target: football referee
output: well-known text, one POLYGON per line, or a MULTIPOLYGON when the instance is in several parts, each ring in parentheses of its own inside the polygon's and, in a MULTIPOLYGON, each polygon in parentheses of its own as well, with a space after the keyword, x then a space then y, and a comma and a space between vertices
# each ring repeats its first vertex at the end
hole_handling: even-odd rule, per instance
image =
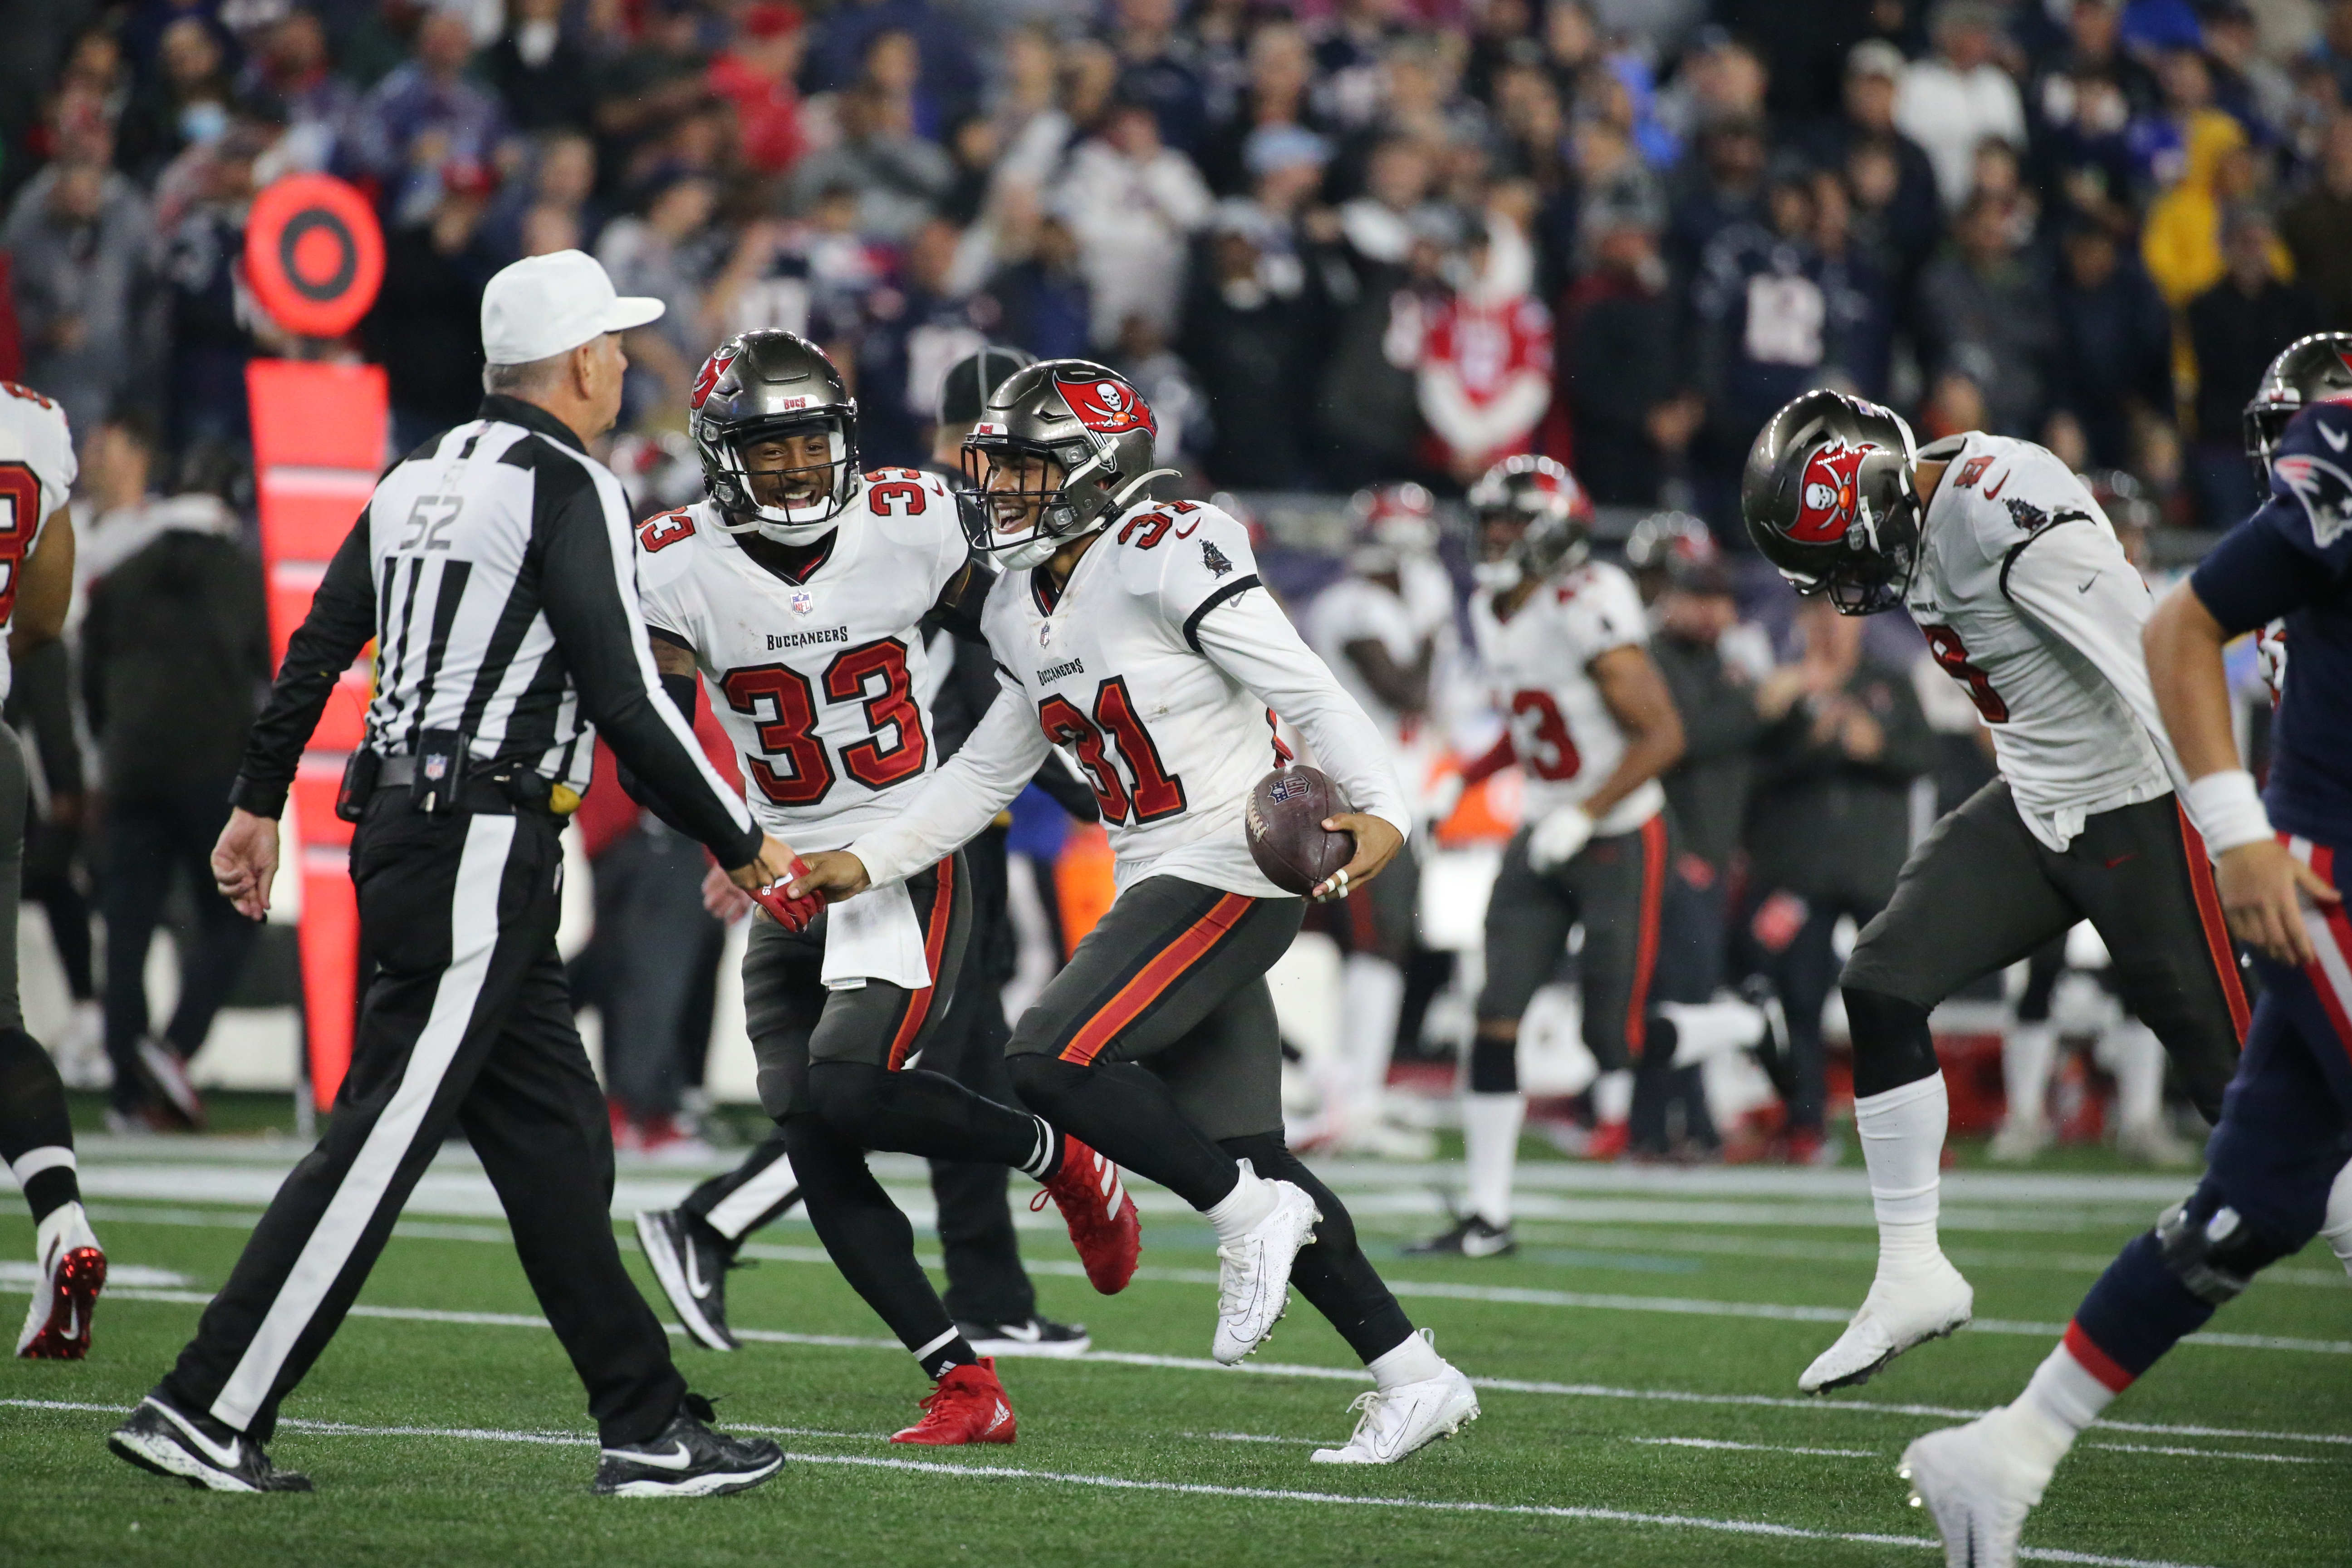
POLYGON ((717 1494, 759 1484, 782 1465, 775 1444, 726 1437, 673 1366, 664 1331, 624 1269, 609 1222, 614 1159, 604 1103, 577 1036, 556 947, 562 817, 588 787, 595 728, 746 889, 782 876, 791 852, 756 828, 664 696, 640 628, 631 521, 618 481, 584 449, 616 419, 625 360, 616 333, 660 316, 659 300, 620 298, 592 258, 572 250, 514 263, 490 280, 481 303, 488 393, 478 418, 427 442, 383 477, 327 572, 251 737, 213 864, 220 890, 251 919, 263 916, 278 857, 278 823, 302 749, 341 674, 374 638, 376 689, 343 792, 363 950, 374 966, 360 1011, 352 1060, 325 1137, 282 1185, 175 1366, 109 1440, 131 1463, 217 1490, 309 1490, 307 1478, 274 1468, 265 1454, 282 1399, 320 1354, 362 1287, 410 1192, 447 1136, 463 1131, 500 1197, 533 1290, 586 1388, 604 1448, 594 1489, 621 1495, 717 1494))

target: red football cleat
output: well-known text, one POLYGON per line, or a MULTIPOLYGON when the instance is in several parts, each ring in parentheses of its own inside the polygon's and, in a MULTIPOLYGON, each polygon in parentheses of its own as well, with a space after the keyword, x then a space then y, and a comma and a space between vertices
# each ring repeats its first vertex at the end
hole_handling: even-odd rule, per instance
POLYGON ((1629 1142, 1629 1124, 1624 1121, 1600 1122, 1594 1128, 1585 1151, 1585 1159, 1596 1162, 1614 1162, 1625 1155, 1629 1142))
POLYGON ((1118 1166, 1074 1136, 1065 1133, 1063 1156, 1055 1174, 1046 1182, 1029 1205, 1035 1213, 1049 1196, 1059 1207, 1091 1285, 1101 1294, 1117 1294, 1129 1283, 1137 1268, 1140 1248, 1139 1221, 1133 1199, 1126 1193, 1118 1166))
POLYGON ((977 1363, 954 1366, 940 1379, 933 1392, 919 1402, 925 1414, 920 1422, 892 1436, 890 1442, 930 1446, 958 1446, 977 1443, 1013 1444, 1016 1437, 1016 1421, 1005 1391, 993 1370, 993 1358, 985 1358, 977 1363))
POLYGON ((26 1359, 83 1360, 89 1348, 92 1311, 106 1278, 108 1261, 76 1203, 70 1203, 53 1212, 43 1223, 37 1242, 44 1270, 19 1339, 16 1354, 26 1359))

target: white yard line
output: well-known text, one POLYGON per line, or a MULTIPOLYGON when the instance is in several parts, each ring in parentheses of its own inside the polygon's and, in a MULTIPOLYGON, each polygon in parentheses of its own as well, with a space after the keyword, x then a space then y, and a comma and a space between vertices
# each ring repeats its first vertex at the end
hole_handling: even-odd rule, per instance
MULTIPOLYGON (((1389 1278, 1385 1282, 1397 1297, 1567 1309, 1844 1325, 1852 1318, 1852 1308, 1560 1290, 1529 1287, 1485 1286, 1389 1278)), ((2203 1331, 2182 1342, 2210 1347, 2352 1356, 2352 1342, 2203 1331)), ((508 1240, 507 1233, 486 1226, 437 1226, 403 1220, 393 1234, 415 1238, 489 1242, 508 1240)), ((740 1255, 760 1260, 831 1267, 831 1259, 821 1247, 751 1242, 740 1255)), ((1969 1324, 1969 1332, 2054 1340, 2065 1332, 2065 1324, 1981 1318, 1969 1324)), ((1214 1270, 1144 1266, 1133 1277, 1145 1282, 1213 1287, 1219 1282, 1214 1270)), ((1040 1258, 1024 1264, 1033 1274, 1077 1277, 1083 1266, 1071 1259, 1040 1258)), ((919 1261, 929 1268, 942 1266, 937 1255, 919 1255, 919 1261)), ((9 1288, 7 1277, 0 1274, 0 1290, 9 1288)), ((634 1240, 624 1240, 625 1249, 635 1250, 634 1240)))
POLYGON ((2312 1464, 2331 1462, 2326 1458, 2244 1451, 2228 1451, 2183 1447, 2103 1443, 2084 1443, 2083 1447, 2111 1451, 2150 1454, 2212 1459, 2233 1459, 2296 1464, 2312 1464))
POLYGON ((1875 1459, 1886 1457, 1875 1450, 1771 1445, 1686 1436, 1628 1436, 1621 1440, 1644 1445, 1724 1450, 1790 1454, 1794 1455, 1875 1459))
MULTIPOLYGON (((1642 1389, 1495 1377, 1473 1377, 1472 1384, 1482 1390, 1555 1397, 1801 1410, 1821 1414, 1888 1415, 1969 1420, 1985 1413, 1980 1409, 1849 1399, 1642 1389)), ((1287 1377, 1363 1384, 1370 1380, 1363 1369, 1250 1361, 1230 1367, 1208 1358, 1097 1350, 1053 1360, 1151 1369, 1287 1377)), ((2093 1425, 2109 1430, 2151 1435, 2213 1437, 2352 1446, 2352 1435, 2103 1420, 2093 1425)), ((361 1303, 351 1308, 351 1316, 381 1320, 545 1330, 545 1320, 535 1315, 381 1306, 361 1303)), ((817 1348, 865 1350, 905 1353, 898 1341, 874 1337, 809 1333, 737 1327, 734 1331, 746 1342, 817 1348)), ((107 1292, 112 1298, 202 1306, 211 1300, 205 1292, 135 1289, 107 1292)), ((677 1324, 664 1324, 670 1335, 683 1335, 677 1324)))
MULTIPOLYGON (((989 1464, 914 1460, 875 1456, 795 1452, 788 1455, 793 1463, 872 1468, 961 1479, 1035 1482, 1103 1489, 1355 1509, 1551 1519, 1770 1539, 1938 1551, 1937 1542, 1923 1536, 1813 1530, 1763 1521, 1583 1506, 1522 1504, 1392 1497, 1372 1497, 1308 1490, 1180 1482, 989 1464)), ((281 1427, 325 1436, 420 1437, 593 1447, 593 1436, 475 1428, 373 1427, 347 1424, 285 1420, 281 1427)), ((2089 1565, 2093 1568, 2195 1568, 2187 1563, 2027 1547, 2019 1555, 2025 1560, 2089 1565)), ((26 1400, 0 1400, 0 1406, 116 1412, 119 1407, 26 1400)))

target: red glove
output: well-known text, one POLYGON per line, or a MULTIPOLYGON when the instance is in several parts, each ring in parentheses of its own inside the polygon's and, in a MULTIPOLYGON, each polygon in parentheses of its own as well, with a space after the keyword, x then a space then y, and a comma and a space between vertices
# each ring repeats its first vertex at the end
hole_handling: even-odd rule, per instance
POLYGON ((809 868, 796 856, 790 866, 787 879, 748 890, 749 896, 780 925, 793 933, 803 932, 825 906, 821 895, 810 894, 796 898, 788 897, 784 890, 790 881, 806 874, 809 868))

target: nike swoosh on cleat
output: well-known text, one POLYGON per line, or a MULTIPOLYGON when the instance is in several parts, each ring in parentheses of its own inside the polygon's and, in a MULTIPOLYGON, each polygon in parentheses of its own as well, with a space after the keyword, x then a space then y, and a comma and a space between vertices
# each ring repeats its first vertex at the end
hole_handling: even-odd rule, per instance
POLYGON ((603 1449, 604 1457, 659 1468, 682 1471, 690 1466, 691 1458, 683 1441, 674 1442, 674 1452, 666 1456, 634 1450, 603 1449))
POLYGON ((999 1325, 996 1330, 996 1337, 1025 1343, 1033 1343, 1043 1340, 1043 1331, 1032 1324, 1007 1324, 999 1325))
POLYGON ((222 1468, 233 1470, 238 1467, 241 1458, 241 1438, 232 1438, 225 1451, 205 1435, 168 1406, 151 1396, 142 1402, 154 1407, 207 1459, 222 1468))
POLYGON ((709 1288, 699 1276, 698 1251, 690 1239, 679 1250, 689 1291, 698 1301, 709 1294, 709 1288))

